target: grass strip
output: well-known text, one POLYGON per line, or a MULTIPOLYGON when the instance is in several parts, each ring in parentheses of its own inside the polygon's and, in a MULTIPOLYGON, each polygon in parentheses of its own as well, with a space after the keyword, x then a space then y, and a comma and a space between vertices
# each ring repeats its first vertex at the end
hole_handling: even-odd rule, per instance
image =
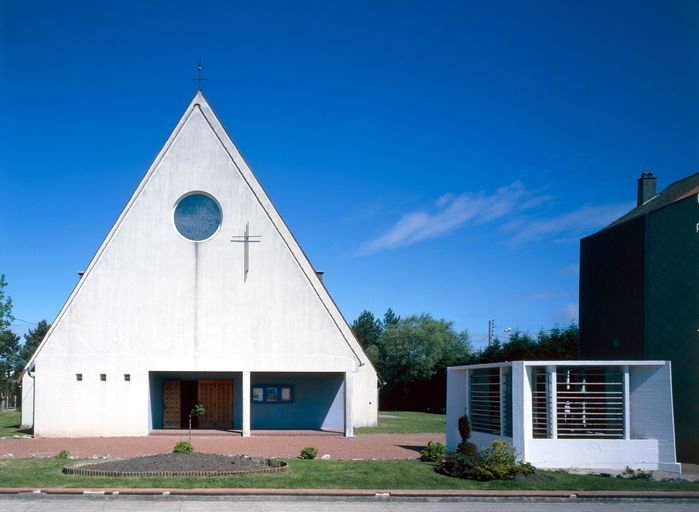
POLYGON ((0 436, 7 436, 21 433, 19 430, 21 419, 19 411, 13 411, 0 411, 0 436))
POLYGON ((0 461, 0 486, 42 488, 50 487, 85 488, 129 487, 133 488, 166 487, 187 489, 194 488, 336 488, 359 489, 441 489, 516 490, 681 491, 699 491, 699 484, 694 482, 658 482, 575 475, 559 472, 540 472, 551 479, 544 481, 507 481, 479 482, 456 479, 435 473, 434 465, 415 461, 346 461, 290 460, 288 470, 281 473, 223 477, 197 478, 175 477, 161 478, 125 477, 92 477, 62 474, 61 469, 65 464, 75 462, 53 459, 9 459, 0 461))
POLYGON ((421 412, 403 411, 380 411, 378 419, 378 425, 375 427, 365 427, 355 428, 354 432, 360 434, 383 433, 403 433, 407 434, 420 433, 446 433, 446 415, 421 412))

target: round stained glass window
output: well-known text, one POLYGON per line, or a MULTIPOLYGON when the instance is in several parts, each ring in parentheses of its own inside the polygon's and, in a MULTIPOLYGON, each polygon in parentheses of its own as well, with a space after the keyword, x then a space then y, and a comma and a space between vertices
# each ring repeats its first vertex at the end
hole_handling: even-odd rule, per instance
POLYGON ((220 207, 216 201, 211 197, 207 195, 199 193, 195 193, 186 196, 179 201, 174 212, 174 222, 177 229, 181 235, 190 240, 195 241, 202 241, 211 237, 218 229, 221 223, 222 215, 220 207))

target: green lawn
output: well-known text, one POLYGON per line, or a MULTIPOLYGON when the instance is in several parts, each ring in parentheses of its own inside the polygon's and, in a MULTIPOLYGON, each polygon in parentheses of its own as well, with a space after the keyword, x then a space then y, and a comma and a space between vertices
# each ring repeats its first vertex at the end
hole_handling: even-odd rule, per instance
POLYGON ((246 487, 269 488, 345 488, 368 489, 502 489, 518 490, 525 489, 550 490, 650 490, 673 491, 699 491, 699 483, 629 481, 612 478, 570 475, 556 472, 541 472, 552 479, 542 482, 525 482, 507 481, 479 483, 444 476, 435 472, 433 465, 416 461, 313 461, 291 460, 289 468, 281 473, 232 477, 200 478, 146 478, 136 477, 124 478, 73 476, 64 475, 60 469, 67 462, 55 459, 16 459, 12 460, 0 460, 0 486, 41 488, 56 487, 107 488, 111 487, 234 488, 246 487))
POLYGON ((19 429, 21 420, 19 411, 0 411, 0 436, 4 436, 16 434, 20 433, 19 429))
POLYGON ((379 415, 377 427, 361 427, 354 430, 356 434, 383 433, 446 433, 446 415, 421 412, 401 411, 381 411, 379 415))

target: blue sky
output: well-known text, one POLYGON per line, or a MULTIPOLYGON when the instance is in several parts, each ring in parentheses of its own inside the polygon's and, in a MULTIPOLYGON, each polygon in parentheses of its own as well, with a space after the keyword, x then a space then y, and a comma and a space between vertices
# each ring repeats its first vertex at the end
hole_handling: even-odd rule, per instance
POLYGON ((654 169, 660 189, 699 168, 699 5, 695 2, 373 2, 4 2, 0 2, 0 241, 0 272, 7 274, 19 333, 42 318, 52 321, 87 264, 196 91, 195 66, 200 57, 205 65, 205 94, 315 266, 326 271, 326 284, 350 322, 365 307, 380 315, 389 306, 402 315, 425 312, 454 321, 457 328, 469 330, 477 347, 483 342, 488 319, 495 319, 498 333, 507 327, 533 331, 577 319, 579 241, 631 207, 635 201, 635 181, 643 169, 654 169))

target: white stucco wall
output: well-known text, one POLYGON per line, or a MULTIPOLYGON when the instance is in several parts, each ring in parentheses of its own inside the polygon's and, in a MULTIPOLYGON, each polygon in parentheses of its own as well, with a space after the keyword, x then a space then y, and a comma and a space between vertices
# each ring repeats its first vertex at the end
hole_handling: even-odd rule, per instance
POLYGON ((197 96, 98 253, 50 331, 37 356, 35 434, 40 436, 147 435, 150 406, 148 371, 354 372, 353 425, 375 425, 377 413, 376 373, 299 247, 201 95, 197 96), (222 207, 223 221, 219 231, 208 240, 197 243, 184 239, 173 226, 173 210, 179 199, 194 190, 212 195, 222 207), (248 222, 252 235, 261 235, 261 243, 250 244, 249 274, 244 274, 244 244, 230 242, 232 235, 242 235, 248 222), (101 373, 108 374, 106 383, 98 380, 101 373), (74 374, 83 373, 83 382, 77 382, 74 374), (131 374, 131 382, 123 382, 125 373, 131 374))
POLYGON ((21 428, 29 428, 33 426, 34 422, 34 379, 28 372, 24 372, 21 382, 21 428))
POLYGON ((642 366, 634 367, 630 373, 630 415, 631 437, 635 439, 658 439, 658 455, 662 470, 677 471, 673 406, 672 393, 671 362, 667 361, 663 366, 642 366))
POLYGON ((564 469, 577 468, 611 469, 622 470, 627 466, 637 469, 653 470, 658 469, 658 441, 654 439, 633 439, 629 440, 619 439, 526 439, 526 445, 527 461, 538 467, 547 468, 559 468, 564 469))

